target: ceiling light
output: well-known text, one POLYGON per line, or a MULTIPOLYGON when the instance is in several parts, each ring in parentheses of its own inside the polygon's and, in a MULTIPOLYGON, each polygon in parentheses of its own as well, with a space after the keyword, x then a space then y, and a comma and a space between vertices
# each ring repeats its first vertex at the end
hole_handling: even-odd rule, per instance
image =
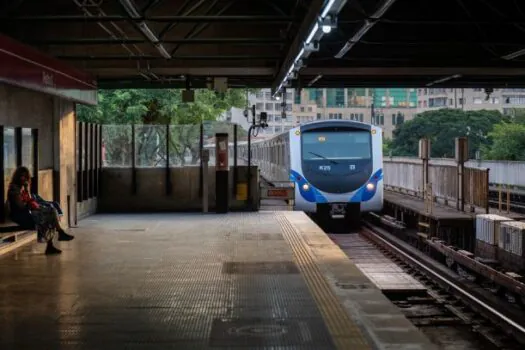
POLYGON ((319 24, 317 23, 315 23, 315 24, 311 31, 306 40, 306 44, 309 44, 312 40, 317 32, 319 28, 319 24))
POLYGON ((159 52, 163 57, 167 59, 171 59, 171 56, 164 47, 163 45, 159 44, 155 46, 159 52))
POLYGON ((141 17, 137 10, 135 5, 133 2, 133 0, 120 0, 121 3, 130 16, 134 18, 139 18, 141 17))
POLYGON ((393 4, 396 0, 387 0, 383 2, 383 3, 376 11, 371 17, 371 18, 376 19, 381 18, 384 14, 393 4))
POLYGON ((502 59, 507 60, 512 60, 518 57, 525 55, 525 49, 523 49, 518 51, 517 51, 501 57, 502 59))
POLYGON ((323 10, 321 14, 321 17, 324 18, 332 8, 335 2, 335 0, 329 0, 327 4, 323 10))
POLYGON ((332 29, 330 25, 322 25, 322 29, 323 33, 327 34, 331 32, 332 29))

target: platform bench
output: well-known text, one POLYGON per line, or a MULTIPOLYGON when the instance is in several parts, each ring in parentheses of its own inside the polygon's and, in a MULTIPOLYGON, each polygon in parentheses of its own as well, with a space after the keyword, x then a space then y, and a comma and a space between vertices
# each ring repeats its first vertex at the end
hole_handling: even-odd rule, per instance
POLYGON ((0 256, 8 253, 14 250, 32 242, 37 240, 37 232, 33 230, 25 230, 16 224, 12 222, 6 222, 4 223, 0 223, 0 256))

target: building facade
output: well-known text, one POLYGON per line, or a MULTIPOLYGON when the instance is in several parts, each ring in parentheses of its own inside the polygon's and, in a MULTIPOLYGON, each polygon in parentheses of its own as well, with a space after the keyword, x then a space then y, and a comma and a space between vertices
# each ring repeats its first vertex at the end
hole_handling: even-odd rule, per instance
POLYGON ((495 89, 489 96, 483 88, 467 89, 439 88, 419 88, 417 98, 418 112, 441 109, 442 108, 454 108, 466 110, 497 110, 504 114, 511 115, 514 109, 525 109, 525 89, 495 89))

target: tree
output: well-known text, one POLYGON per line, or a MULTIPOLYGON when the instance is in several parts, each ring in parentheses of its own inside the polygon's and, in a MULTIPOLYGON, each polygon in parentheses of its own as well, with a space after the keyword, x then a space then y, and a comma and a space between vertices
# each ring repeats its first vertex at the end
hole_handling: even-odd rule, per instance
POLYGON ((486 110, 476 111, 464 111, 456 109, 442 109, 435 111, 430 111, 419 114, 412 120, 399 125, 394 132, 394 137, 391 145, 392 155, 407 156, 417 156, 418 152, 418 143, 421 138, 426 137, 431 140, 431 155, 434 157, 453 157, 455 151, 454 138, 467 136, 469 144, 469 154, 472 158, 480 147, 490 145, 490 139, 487 134, 493 129, 494 125, 503 121, 509 121, 508 117, 504 116, 498 111, 490 111, 486 110))
POLYGON ((483 154, 486 159, 502 160, 521 161, 525 160, 525 124, 515 123, 501 123, 494 126, 494 130, 488 134, 492 142, 492 147, 484 147, 483 154))
POLYGON ((247 90, 237 89, 231 89, 224 93, 219 93, 206 89, 195 89, 195 102, 189 103, 182 102, 182 91, 178 89, 152 89, 146 90, 129 89, 125 90, 99 90, 99 103, 96 107, 79 106, 77 113, 79 121, 104 124, 103 141, 107 163, 129 166, 131 162, 131 127, 123 125, 137 124, 136 133, 137 166, 159 166, 166 162, 166 125, 170 124, 169 131, 170 140, 169 144, 170 158, 170 163, 186 164, 186 158, 191 157, 190 163, 195 164, 199 158, 199 147, 200 123, 214 121, 223 113, 233 107, 245 107, 247 90))

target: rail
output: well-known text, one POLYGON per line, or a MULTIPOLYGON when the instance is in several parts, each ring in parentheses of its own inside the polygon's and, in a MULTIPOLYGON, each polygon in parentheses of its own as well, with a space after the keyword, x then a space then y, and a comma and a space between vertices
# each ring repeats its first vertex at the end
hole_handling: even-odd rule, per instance
POLYGON ((424 261, 416 257, 415 253, 401 244, 397 239, 382 229, 367 221, 364 221, 364 228, 362 231, 365 236, 374 242, 401 257, 406 261, 415 266, 419 269, 432 276, 433 279, 442 283, 453 290, 462 297, 467 299, 470 303, 479 309, 484 313, 491 317, 491 319, 510 327, 507 331, 521 339, 525 339, 525 328, 524 326, 498 310, 477 296, 473 292, 462 286, 434 265, 424 261))

